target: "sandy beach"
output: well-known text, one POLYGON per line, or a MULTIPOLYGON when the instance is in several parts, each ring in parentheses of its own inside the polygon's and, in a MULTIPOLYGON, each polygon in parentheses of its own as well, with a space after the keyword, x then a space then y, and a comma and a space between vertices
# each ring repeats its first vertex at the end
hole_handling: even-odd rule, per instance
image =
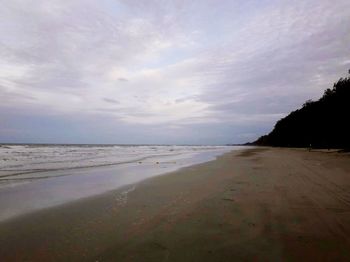
POLYGON ((312 152, 302 149, 257 148, 232 152, 221 156, 217 160, 185 168, 178 171, 146 180, 140 183, 94 197, 87 198, 70 203, 20 216, 0 223, 0 261, 348 261, 350 256, 350 155, 333 152, 312 152))

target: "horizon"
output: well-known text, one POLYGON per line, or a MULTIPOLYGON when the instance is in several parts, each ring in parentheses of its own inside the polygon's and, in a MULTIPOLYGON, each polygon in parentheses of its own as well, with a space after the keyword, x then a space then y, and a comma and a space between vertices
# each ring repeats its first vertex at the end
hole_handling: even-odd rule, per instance
POLYGON ((349 35, 347 26, 350 22, 350 1, 311 0, 295 2, 279 0, 220 1, 220 5, 214 1, 132 1, 119 0, 85 1, 46 1, 40 0, 30 3, 16 0, 2 2, 0 13, 0 102, 0 144, 153 145, 213 145, 242 144, 253 141, 272 130, 276 121, 303 105, 309 99, 316 100, 341 77, 345 76, 350 66, 349 35))
POLYGON ((111 144, 113 143, 108 144, 88 143, 25 143, 21 142, 11 143, 4 143, 0 142, 0 147, 2 146, 21 145, 50 146, 55 146, 53 145, 62 146, 244 146, 244 144, 111 144))

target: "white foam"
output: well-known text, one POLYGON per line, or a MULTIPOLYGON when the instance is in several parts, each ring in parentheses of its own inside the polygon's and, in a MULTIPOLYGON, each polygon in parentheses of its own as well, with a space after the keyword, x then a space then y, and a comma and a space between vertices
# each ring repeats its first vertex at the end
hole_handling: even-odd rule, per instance
POLYGON ((228 147, 218 146, 98 146, 84 145, 80 146, 74 145, 4 145, 0 147, 0 180, 17 179, 32 177, 30 174, 68 169, 113 165, 133 162, 144 161, 153 157, 161 157, 181 155, 198 152, 212 151, 219 150, 223 150, 228 147))

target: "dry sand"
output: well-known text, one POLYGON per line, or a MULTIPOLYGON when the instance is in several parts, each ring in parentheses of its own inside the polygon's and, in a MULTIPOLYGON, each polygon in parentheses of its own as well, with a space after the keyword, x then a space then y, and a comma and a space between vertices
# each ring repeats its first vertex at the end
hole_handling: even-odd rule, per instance
POLYGON ((7 261, 253 261, 350 261, 350 156, 336 153, 310 152, 304 150, 268 148, 258 148, 229 153, 214 161, 183 169, 177 172, 147 180, 133 187, 128 187, 96 197, 85 199, 66 205, 40 211, 0 223, 0 261, 7 261))

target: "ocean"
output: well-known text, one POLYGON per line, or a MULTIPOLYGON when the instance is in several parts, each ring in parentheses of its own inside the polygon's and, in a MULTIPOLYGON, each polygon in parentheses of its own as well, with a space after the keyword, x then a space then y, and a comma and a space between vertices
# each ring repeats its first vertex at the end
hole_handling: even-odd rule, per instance
POLYGON ((152 145, 49 145, 27 144, 15 145, 1 144, 0 149, 0 221, 32 211, 57 205, 100 194, 123 187, 127 191, 134 188, 137 183, 151 177, 175 171, 181 168, 213 160, 218 156, 230 151, 240 149, 240 147, 232 146, 204 146, 152 145))

